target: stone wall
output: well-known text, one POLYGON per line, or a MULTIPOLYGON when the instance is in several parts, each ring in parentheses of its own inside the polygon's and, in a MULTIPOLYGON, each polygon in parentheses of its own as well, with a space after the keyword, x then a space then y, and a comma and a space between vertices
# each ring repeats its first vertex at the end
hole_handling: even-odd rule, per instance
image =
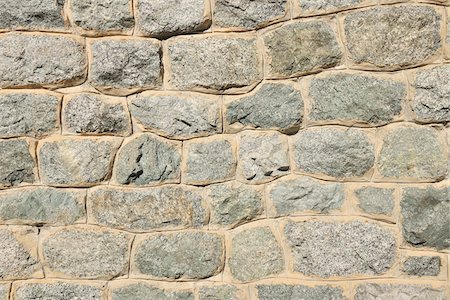
POLYGON ((366 300, 448 300, 450 225, 449 145, 450 141, 450 1, 348 0, 161 0, 0 0, 0 300, 48 299, 53 300, 177 300, 338 300, 345 299, 366 300))

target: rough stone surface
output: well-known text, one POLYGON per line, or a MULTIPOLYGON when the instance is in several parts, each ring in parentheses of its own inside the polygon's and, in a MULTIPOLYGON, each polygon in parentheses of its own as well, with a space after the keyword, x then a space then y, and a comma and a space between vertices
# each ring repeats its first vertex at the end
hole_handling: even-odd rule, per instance
POLYGON ((3 300, 7 300, 9 299, 9 295, 10 285, 8 284, 0 284, 0 299, 3 300))
POLYGON ((321 286, 315 286, 313 287, 301 285, 273 284, 269 285, 257 285, 258 300, 294 299, 311 300, 322 300, 326 299, 333 300, 344 300, 347 298, 344 297, 342 288, 325 285, 321 286))
POLYGON ((14 300, 44 299, 55 300, 65 300, 69 299, 86 300, 102 300, 102 291, 99 287, 88 285, 65 282, 58 281, 53 283, 22 283, 15 289, 14 300))
POLYGON ((199 279, 211 277, 222 271, 223 265, 223 255, 224 251, 223 238, 219 235, 211 233, 199 232, 180 232, 171 234, 159 234, 150 236, 137 245, 134 254, 133 261, 137 271, 141 274, 162 279, 199 279))
POLYGON ((430 58, 441 48, 440 27, 441 17, 433 7, 408 5, 409 6, 384 6, 356 12, 349 13, 344 20, 344 30, 346 38, 346 45, 349 51, 351 60, 357 64, 366 64, 378 68, 382 67, 393 68, 403 67, 421 63, 430 58))
POLYGON ((23 139, 12 139, 8 140, 0 140, 0 187, 2 186, 9 187, 18 185, 22 183, 33 183, 35 180, 34 170, 35 166, 35 162, 31 154, 30 147, 27 141, 23 139))
POLYGON ((430 300, 445 300, 446 298, 444 289, 434 288, 430 285, 419 285, 397 284, 380 284, 370 283, 368 284, 359 285, 356 289, 355 300, 377 300, 379 299, 394 300, 398 299, 407 300, 423 299, 430 300))
POLYGON ((231 251, 229 255, 229 265, 233 277, 241 281, 251 281, 273 276, 283 271, 284 267, 284 261, 282 249, 279 244, 272 231, 269 227, 256 227, 258 228, 247 229, 235 235, 231 242, 231 251))
POLYGON ((296 0, 299 6, 301 15, 311 15, 324 14, 344 10, 354 8, 363 5, 372 4, 376 4, 376 1, 372 0, 296 0))
POLYGON ((152 183, 171 182, 179 181, 180 175, 181 149, 181 143, 166 140, 151 134, 143 134, 133 138, 123 145, 117 154, 117 158, 115 166, 115 177, 118 182, 122 184, 126 184, 143 185, 152 183))
POLYGON ((111 300, 129 300, 133 299, 146 300, 194 300, 194 294, 190 291, 176 291, 161 289, 154 286, 149 285, 141 283, 137 283, 118 288, 112 290, 111 294, 111 300))
POLYGON ((62 35, 44 34, 11 33, 0 36, 0 88, 15 87, 61 86, 79 83, 83 81, 85 77, 87 60, 84 45, 74 38, 62 35))
POLYGON ((337 41, 336 35, 330 25, 322 21, 302 21, 288 24, 273 30, 263 35, 265 47, 266 63, 267 74, 270 78, 289 77, 295 76, 326 68, 334 67, 340 63, 342 56, 342 52, 337 41))
POLYGON ((230 300, 243 300, 247 299, 244 294, 236 286, 230 285, 218 285, 214 286, 205 286, 199 288, 199 300, 221 300, 225 299, 230 300))
POLYGON ((418 276, 438 276, 440 273, 440 269, 441 261, 439 256, 413 256, 409 257, 403 262, 403 264, 401 271, 409 275, 418 276))
POLYGON ((323 278, 335 276, 374 275, 381 275, 392 267, 396 254, 396 241, 394 235, 388 230, 375 223, 365 223, 358 221, 329 223, 320 221, 307 221, 297 223, 291 222, 286 225, 284 230, 294 259, 294 270, 308 276, 317 276, 323 278))
POLYGON ((373 214, 378 214, 391 215, 393 211, 394 207, 394 188, 382 188, 365 186, 354 191, 354 193, 358 201, 358 205, 361 210, 366 213, 373 214))

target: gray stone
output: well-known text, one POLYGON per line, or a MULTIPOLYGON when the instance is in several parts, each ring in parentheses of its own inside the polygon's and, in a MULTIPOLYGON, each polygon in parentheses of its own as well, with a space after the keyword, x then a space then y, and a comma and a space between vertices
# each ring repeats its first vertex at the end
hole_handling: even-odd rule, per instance
POLYGON ((8 300, 9 298, 10 285, 8 284, 0 284, 0 299, 3 300, 8 300))
POLYGON ((194 294, 190 291, 175 291, 162 289, 160 288, 142 283, 138 283, 136 284, 132 284, 118 288, 113 289, 111 293, 112 295, 111 300, 131 300, 135 299, 144 300, 194 300, 194 294))
POLYGON ((44 299, 53 300, 66 300, 70 299, 77 300, 102 300, 102 289, 96 286, 72 283, 58 281, 53 283, 21 283, 15 288, 14 300, 44 299))
POLYGON ((409 257, 403 262, 403 264, 401 271, 409 275, 418 276, 438 276, 440 273, 440 269, 441 261, 439 256, 413 256, 409 257))
POLYGON ((143 185, 152 183, 173 182, 178 182, 180 178, 181 148, 181 142, 170 141, 151 134, 143 134, 134 137, 127 143, 122 146, 117 155, 115 166, 115 177, 118 182, 122 184, 126 184, 143 185))
POLYGON ((8 140, 0 140, 0 187, 3 186, 7 187, 16 186, 22 183, 33 183, 35 180, 34 170, 35 166, 35 162, 31 154, 30 147, 27 141, 23 139, 12 139, 8 140))
POLYGON ((284 231, 294 259, 294 270, 308 276, 317 276, 323 278, 335 276, 374 275, 380 275, 392 268, 396 255, 396 238, 392 232, 375 223, 364 223, 360 221, 342 222, 331 223, 318 221, 306 221, 297 223, 291 222, 286 225, 284 231))
POLYGON ((226 284, 222 284, 224 285, 204 286, 199 288, 199 300, 225 300, 223 299, 232 300, 243 300, 247 299, 242 291, 235 286, 226 284))
POLYGON ((204 36, 195 36, 175 38, 168 41, 168 58, 170 71, 168 81, 171 86, 178 90, 221 91, 233 88, 237 88, 254 85, 262 79, 262 64, 260 55, 257 49, 257 43, 256 38, 251 35, 239 37, 230 37, 211 35, 204 36))
POLYGON ((413 110, 417 116, 418 120, 426 122, 441 122, 450 121, 450 65, 445 65, 419 71, 415 79, 415 95, 412 106, 413 110))
POLYGON ((317 77, 313 79, 309 88, 309 94, 312 99, 311 109, 309 113, 309 118, 314 121, 332 121, 336 122, 343 121, 373 125, 385 124, 390 122, 400 115, 402 108, 402 102, 406 100, 406 85, 397 81, 393 81, 365 75, 357 74, 336 73, 325 77, 317 77))
POLYGON ((335 287, 327 285, 317 286, 312 287, 303 285, 270 284, 272 285, 257 285, 258 299, 261 300, 280 300, 278 299, 289 300, 299 299, 306 300, 345 300, 346 298, 343 294, 343 289, 339 287, 335 287))
POLYGON ((24 136, 35 137, 40 137, 59 132, 59 97, 53 94, 39 93, 8 92, 0 95, 0 138, 11 137, 24 136))
POLYGON ((338 44, 336 35, 330 25, 322 21, 298 21, 300 22, 291 23, 275 29, 263 35, 263 38, 266 50, 266 65, 267 73, 270 78, 291 77, 313 72, 321 69, 333 67, 340 63, 342 56, 342 52, 338 44))
POLYGON ((326 213, 341 208, 345 198, 343 185, 339 183, 331 183, 323 182, 307 177, 294 177, 296 178, 282 179, 277 181, 269 186, 268 193, 269 199, 275 208, 275 215, 279 216, 294 215, 298 213, 304 213, 310 211, 317 213, 326 213))
POLYGON ((234 278, 246 282, 270 277, 282 272, 284 269, 284 261, 282 249, 277 240, 270 227, 258 227, 245 230, 235 235, 231 242, 231 251, 229 255, 229 262, 230 270, 234 278))
POLYGON ((130 110, 133 117, 146 129, 152 131, 169 138, 186 139, 211 135, 221 133, 221 123, 220 100, 216 98, 206 97, 200 94, 172 94, 162 95, 142 94, 130 101, 130 110))
POLYGON ((106 134, 129 135, 131 132, 131 124, 128 111, 126 106, 126 102, 115 99, 111 99, 94 94, 83 93, 74 96, 65 101, 62 114, 63 118, 62 122, 65 130, 71 133, 91 134, 106 134))
POLYGON ((418 299, 422 300, 446 300, 445 289, 434 288, 430 285, 419 285, 397 284, 380 284, 370 283, 359 285, 356 289, 355 300, 396 300, 400 299, 405 300, 414 300, 418 299))
POLYGON ((290 85, 286 84, 272 83, 265 83, 258 89, 254 95, 239 98, 226 104, 225 119, 226 124, 232 129, 274 129, 286 133, 290 133, 298 131, 302 122, 304 105, 300 92, 290 85))
POLYGON ((350 128, 334 127, 322 127, 320 128, 314 128, 301 131, 294 137, 294 161, 298 169, 302 172, 315 174, 316 173, 337 178, 345 178, 362 176, 368 172, 373 166, 375 159, 374 146, 370 141, 367 135, 364 131, 350 128))
POLYGON ((365 186, 354 191, 355 195, 358 200, 358 205, 361 210, 366 213, 373 214, 378 214, 391 215, 393 211, 394 207, 394 188, 382 188, 365 186))
POLYGON ((296 0, 301 10, 301 15, 306 15, 325 14, 334 12, 358 7, 365 4, 375 4, 375 1, 367 0, 296 0))
POLYGON ((346 45, 350 54, 350 58, 354 63, 361 64, 368 64, 375 67, 383 67, 394 68, 410 66, 421 63, 436 54, 441 46, 440 27, 441 17, 433 7, 427 6, 403 5, 405 6, 385 6, 349 13, 344 20, 344 28, 346 39, 346 45))
POLYGON ((38 187, 34 188, 28 188, 10 191, 6 191, 0 192, 0 223, 9 224, 30 224, 39 225, 44 224, 59 225, 72 224, 77 222, 84 221, 85 217, 84 206, 85 208, 85 191, 81 190, 65 189, 58 189, 46 187, 38 187))
POLYGON ((74 38, 64 35, 42 34, 14 33, 11 33, 0 36, 0 88, 15 87, 35 87, 58 86, 76 85, 84 81, 86 73, 87 60, 84 45, 74 38))
POLYGON ((403 237, 407 242, 415 247, 433 247, 439 250, 444 250, 450 248, 450 187, 435 188, 431 186, 425 189, 415 188, 404 188, 401 203, 402 227, 403 237))
POLYGON ((47 276, 50 272, 58 274, 62 274, 66 277, 90 279, 111 279, 128 273, 128 262, 131 239, 129 235, 119 232, 101 229, 74 227, 76 228, 65 228, 47 235, 42 244, 42 251, 45 262, 47 276))
POLYGON ((138 271, 142 274, 161 279, 177 279, 190 280, 207 278, 217 274, 222 271, 223 267, 224 242, 222 237, 216 234, 203 232, 181 232, 177 233, 152 235, 144 239, 140 244, 136 245, 133 261, 138 271))

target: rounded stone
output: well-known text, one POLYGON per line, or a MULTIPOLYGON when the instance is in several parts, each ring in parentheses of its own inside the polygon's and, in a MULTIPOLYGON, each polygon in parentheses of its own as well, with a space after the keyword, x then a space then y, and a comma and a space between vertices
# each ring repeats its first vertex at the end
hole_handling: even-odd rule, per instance
POLYGON ((0 140, 0 187, 3 186, 7 187, 16 186, 23 183, 33 183, 35 180, 34 170, 35 166, 35 162, 31 154, 29 143, 23 139, 10 139, 8 140, 0 140))
POLYGON ((52 283, 21 283, 15 287, 14 300, 44 299, 59 300, 75 299, 80 300, 101 300, 103 292, 98 286, 79 284, 59 281, 52 283))

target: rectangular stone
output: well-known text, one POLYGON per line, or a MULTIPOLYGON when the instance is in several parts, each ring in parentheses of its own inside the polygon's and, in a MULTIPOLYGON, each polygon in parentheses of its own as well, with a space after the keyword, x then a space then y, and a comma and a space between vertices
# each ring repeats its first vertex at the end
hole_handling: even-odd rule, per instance
POLYGON ((17 282, 13 284, 12 300, 48 299, 55 300, 66 300, 70 299, 85 300, 103 300, 105 296, 104 286, 100 283, 74 282, 67 282, 59 280, 47 280, 45 281, 33 281, 17 282))
POLYGON ((447 300, 445 287, 438 287, 427 284, 391 283, 367 283, 365 284, 361 284, 356 287, 356 293, 354 299, 359 300, 386 299, 392 299, 413 300, 417 299, 436 300, 447 300))
POLYGON ((35 142, 27 139, 19 138, 21 139, 10 139, 0 140, 0 187, 10 187, 33 183, 37 180, 37 174, 35 156, 35 142))

